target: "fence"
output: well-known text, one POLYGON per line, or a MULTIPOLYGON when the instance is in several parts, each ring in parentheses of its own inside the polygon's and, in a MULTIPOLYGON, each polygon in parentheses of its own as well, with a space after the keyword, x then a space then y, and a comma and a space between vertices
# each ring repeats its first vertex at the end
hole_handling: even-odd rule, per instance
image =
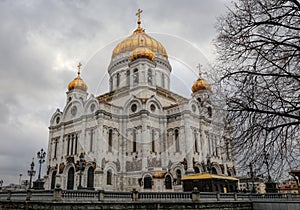
POLYGON ((187 201, 191 202, 200 201, 261 201, 265 200, 292 201, 300 201, 300 196, 297 194, 257 194, 235 193, 202 192, 195 190, 191 192, 139 192, 134 189, 132 192, 116 192, 100 190, 101 191, 85 190, 63 190, 59 188, 53 190, 38 190, 16 191, 0 192, 0 201, 37 201, 79 201, 83 202, 128 201, 168 201, 177 202, 187 201))

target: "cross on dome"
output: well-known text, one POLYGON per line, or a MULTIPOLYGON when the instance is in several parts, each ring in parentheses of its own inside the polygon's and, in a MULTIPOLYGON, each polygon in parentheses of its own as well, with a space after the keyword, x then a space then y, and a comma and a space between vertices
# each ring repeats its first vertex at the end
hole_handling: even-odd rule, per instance
POLYGON ((141 21, 140 17, 142 12, 144 11, 140 9, 139 8, 136 14, 137 17, 138 15, 138 22, 137 20, 138 26, 139 29, 140 27, 141 21))
POLYGON ((82 64, 79 62, 78 67, 77 65, 78 69, 78 77, 80 74, 80 72, 82 64))
POLYGON ((199 72, 199 73, 200 78, 202 74, 201 69, 201 68, 204 66, 199 63, 196 67, 198 68, 199 72))

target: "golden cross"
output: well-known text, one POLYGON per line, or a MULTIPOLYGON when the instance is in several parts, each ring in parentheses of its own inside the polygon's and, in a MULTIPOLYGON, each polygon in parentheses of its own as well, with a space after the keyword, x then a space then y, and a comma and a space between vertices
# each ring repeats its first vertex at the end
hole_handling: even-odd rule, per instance
POLYGON ((143 11, 144 10, 138 9, 137 14, 136 12, 136 16, 138 16, 138 22, 137 22, 140 27, 141 21, 140 16, 143 11))
POLYGON ((82 65, 79 61, 78 67, 77 65, 78 69, 78 75, 80 75, 80 69, 82 65))
POLYGON ((201 69, 203 65, 202 65, 200 63, 195 67, 197 67, 199 71, 199 75, 201 78, 201 69))

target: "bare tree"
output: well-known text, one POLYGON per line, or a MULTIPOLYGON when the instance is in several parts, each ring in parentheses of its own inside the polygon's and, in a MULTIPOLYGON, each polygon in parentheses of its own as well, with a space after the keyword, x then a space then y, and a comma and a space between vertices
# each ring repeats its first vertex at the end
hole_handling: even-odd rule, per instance
POLYGON ((264 171, 271 169, 276 171, 291 168, 299 167, 300 151, 300 27, 300 0, 236 0, 225 16, 219 18, 217 26, 218 34, 216 41, 219 57, 218 67, 221 71, 222 79, 226 100, 234 138, 232 144, 235 152, 241 157, 240 164, 245 167, 251 162, 256 163, 256 166, 264 171))

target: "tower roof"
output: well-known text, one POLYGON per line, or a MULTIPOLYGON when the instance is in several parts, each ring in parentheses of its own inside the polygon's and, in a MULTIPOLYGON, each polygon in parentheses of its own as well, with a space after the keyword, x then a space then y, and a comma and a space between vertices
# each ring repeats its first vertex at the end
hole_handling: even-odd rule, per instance
POLYGON ((141 24, 140 13, 141 15, 142 10, 139 9, 137 14, 138 18, 138 22, 137 20, 138 25, 137 29, 129 36, 119 43, 117 45, 114 49, 112 54, 112 58, 116 57, 116 56, 126 52, 131 52, 135 50, 136 48, 143 47, 147 48, 151 51, 156 54, 160 54, 166 58, 168 58, 168 56, 166 50, 162 44, 147 34, 146 34, 144 29, 140 26, 141 24))
POLYGON ((199 70, 199 77, 195 82, 192 87, 192 89, 193 93, 198 91, 201 90, 211 90, 211 84, 206 81, 206 80, 202 78, 201 71, 201 66, 200 63, 197 67, 199 70))
POLYGON ((80 76, 80 68, 82 65, 80 62, 77 67, 78 67, 78 76, 73 79, 68 85, 68 90, 70 91, 74 89, 83 90, 83 91, 87 91, 88 87, 85 82, 84 82, 80 76))

